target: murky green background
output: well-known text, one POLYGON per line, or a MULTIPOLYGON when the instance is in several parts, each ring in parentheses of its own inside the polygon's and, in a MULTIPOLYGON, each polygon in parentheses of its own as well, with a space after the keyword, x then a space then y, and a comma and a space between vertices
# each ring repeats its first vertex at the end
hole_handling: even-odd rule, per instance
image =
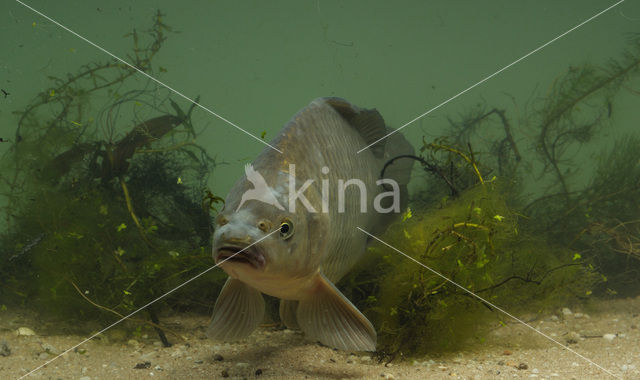
MULTIPOLYGON (((157 8, 166 14, 164 21, 180 33, 171 34, 153 64, 167 69, 157 79, 190 98, 201 96, 201 104, 258 137, 265 131, 268 142, 294 113, 318 96, 341 96, 361 106, 378 108, 391 126, 398 127, 612 5, 613 1, 398 1, 185 1, 27 1, 31 6, 108 51, 125 59, 130 50, 130 38, 122 37, 133 28, 147 29, 157 8)), ((533 98, 544 96, 556 78, 571 65, 588 62, 603 63, 625 50, 628 34, 640 30, 640 4, 628 0, 402 130, 418 146, 422 137, 433 138, 447 125, 446 119, 479 103, 524 112, 533 98)), ((2 0, 0 19, 0 86, 11 95, 0 98, 0 137, 12 139, 16 124, 15 110, 21 110, 36 93, 49 86, 48 75, 62 76, 89 62, 109 60, 108 55, 14 1, 2 0)), ((197 141, 226 164, 218 166, 210 179, 213 191, 223 195, 242 172, 242 165, 254 158, 265 146, 203 110, 195 110, 194 123, 200 134, 197 141)), ((600 140, 579 152, 585 157, 585 168, 611 139, 637 127, 634 98, 623 93, 616 101, 611 123, 600 140)), ((516 138, 527 138, 526 125, 522 123, 516 138)), ((1 143, 0 155, 7 151, 12 143, 1 143)), ((149 82, 140 75, 137 80, 141 88, 149 82)), ((122 131, 131 129, 131 125, 123 122, 122 131)), ((102 103, 96 101, 96 113, 102 103)))

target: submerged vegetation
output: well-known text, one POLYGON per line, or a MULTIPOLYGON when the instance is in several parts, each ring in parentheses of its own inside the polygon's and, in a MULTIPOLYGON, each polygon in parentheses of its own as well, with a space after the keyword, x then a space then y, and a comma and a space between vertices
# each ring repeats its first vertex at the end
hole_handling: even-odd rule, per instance
POLYGON ((417 355, 425 352, 456 349, 470 340, 483 341, 482 318, 502 324, 513 321, 495 308, 506 310, 513 314, 548 311, 603 295, 637 295, 640 288, 640 180, 640 135, 624 136, 608 152, 604 152, 595 171, 587 169, 581 150, 611 124, 617 95, 622 88, 637 94, 630 86, 637 82, 640 65, 640 39, 634 39, 630 52, 602 67, 589 64, 572 67, 554 83, 551 92, 526 107, 528 113, 517 123, 510 120, 510 110, 486 107, 474 110, 456 120, 449 119, 451 132, 431 142, 423 141, 420 156, 405 156, 392 159, 415 159, 428 175, 411 201, 408 212, 380 238, 399 251, 382 244, 373 244, 365 262, 341 284, 354 301, 374 322, 379 334, 378 350, 384 355, 417 355))
POLYGON ((457 198, 436 209, 421 213, 412 210, 412 217, 392 227, 385 235, 386 242, 412 257, 416 262, 401 258, 397 253, 379 246, 372 247, 369 252, 380 258, 374 271, 384 274, 374 290, 375 297, 369 296, 369 313, 373 313, 380 336, 380 347, 387 352, 403 351, 409 353, 458 348, 471 336, 482 340, 481 316, 489 318, 493 310, 498 320, 508 322, 509 318, 495 310, 494 305, 514 313, 542 310, 552 305, 562 305, 591 291, 598 280, 595 271, 583 265, 571 249, 551 245, 518 229, 519 216, 505 202, 502 185, 495 181, 482 187, 475 187, 464 192, 457 198), (462 289, 450 283, 447 278, 483 298, 476 299, 462 289))
MULTIPOLYGON (((112 321, 137 309, 211 266, 210 246, 211 222, 209 214, 220 200, 206 189, 207 178, 217 164, 195 141, 196 133, 191 122, 191 108, 183 109, 159 88, 137 89, 135 70, 116 61, 86 64, 79 71, 64 78, 52 78, 53 85, 35 97, 29 106, 19 113, 14 145, 2 161, 2 190, 8 201, 3 213, 7 230, 0 235, 0 298, 3 303, 22 304, 56 316, 78 320, 99 320, 112 321), (108 105, 97 111, 97 102, 108 105)), ((132 63, 141 71, 153 73, 152 59, 161 47, 169 29, 158 12, 149 31, 127 35, 133 39, 132 63)), ((198 292, 178 290, 163 301, 169 307, 207 310, 220 287, 223 275, 213 273, 200 280, 198 292)), ((155 304, 148 312, 151 321, 146 324, 158 328, 155 304)))
MULTIPOLYGON (((415 355, 428 351, 456 349, 470 337, 483 340, 479 318, 509 320, 496 306, 514 313, 546 311, 601 295, 632 295, 640 290, 640 135, 623 137, 604 155, 595 171, 586 173, 579 159, 581 147, 597 137, 602 128, 612 122, 617 93, 637 78, 640 66, 640 41, 634 40, 632 50, 603 68, 589 64, 572 67, 555 82, 550 93, 527 107, 526 117, 514 123, 510 110, 482 106, 457 120, 450 120, 450 133, 433 141, 422 141, 421 155, 392 158, 417 160, 426 173, 404 216, 380 238, 409 257, 382 244, 372 244, 364 262, 340 283, 342 290, 376 324, 380 353, 415 355), (592 177, 582 185, 575 181, 577 174, 592 177)), ((7 202, 2 214, 7 228, 0 235, 0 298, 3 304, 20 304, 66 319, 112 321, 134 311, 210 267, 211 214, 222 200, 206 188, 207 178, 218 163, 195 143, 196 131, 190 120, 193 106, 181 107, 165 91, 138 82, 135 70, 117 61, 88 64, 63 78, 51 77, 52 86, 38 94, 18 116, 15 143, 1 162, 0 189, 7 202)), ((208 311, 226 276, 220 270, 198 279, 198 291, 179 289, 149 309, 147 325, 157 329, 166 345, 156 313, 158 307, 208 311)), ((134 46, 129 60, 141 71, 154 73, 153 59, 170 31, 158 12, 149 31, 129 34, 134 46)))

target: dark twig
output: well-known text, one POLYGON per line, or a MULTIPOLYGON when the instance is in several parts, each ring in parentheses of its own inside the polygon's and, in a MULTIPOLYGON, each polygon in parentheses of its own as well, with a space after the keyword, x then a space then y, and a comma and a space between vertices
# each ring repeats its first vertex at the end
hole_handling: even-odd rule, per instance
POLYGON ((430 163, 423 158, 419 156, 411 155, 400 155, 393 158, 386 162, 382 169, 380 174, 380 178, 384 178, 384 174, 388 166, 390 166, 394 162, 399 159, 406 158, 414 159, 422 164, 425 171, 433 173, 445 181, 451 190, 453 196, 457 196, 459 192, 451 180, 443 171, 443 170, 436 165, 430 163))

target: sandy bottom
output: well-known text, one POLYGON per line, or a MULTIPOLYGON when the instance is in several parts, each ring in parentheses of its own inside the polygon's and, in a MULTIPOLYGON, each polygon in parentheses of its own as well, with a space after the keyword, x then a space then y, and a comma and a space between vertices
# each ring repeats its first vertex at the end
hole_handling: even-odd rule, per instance
MULTIPOLYGON (((397 358, 389 363, 381 362, 373 354, 341 352, 306 341, 301 333, 288 330, 276 330, 271 327, 262 327, 245 340, 234 344, 212 342, 206 338, 205 331, 208 320, 202 317, 181 315, 162 318, 162 322, 185 339, 168 335, 174 346, 164 349, 155 334, 135 336, 115 327, 101 338, 96 338, 69 352, 32 374, 28 378, 93 380, 100 379, 332 379, 510 379, 530 378, 551 379, 640 379, 640 297, 633 299, 600 302, 586 310, 560 310, 554 315, 522 316, 534 327, 600 366, 603 370, 574 353, 546 339, 527 327, 516 323, 495 327, 483 344, 473 344, 466 349, 454 353, 416 358, 397 358)), ((46 335, 44 324, 33 318, 11 310, 0 311, 0 379, 17 379, 87 337, 77 335, 46 335)))

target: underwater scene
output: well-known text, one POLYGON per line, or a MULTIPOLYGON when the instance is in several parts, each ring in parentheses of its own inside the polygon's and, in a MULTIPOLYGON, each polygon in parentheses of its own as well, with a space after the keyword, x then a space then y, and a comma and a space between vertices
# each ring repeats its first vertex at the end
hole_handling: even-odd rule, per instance
POLYGON ((640 379, 640 3, 628 0, 504 1, 194 1, 1 0, 0 21, 0 379, 533 379, 640 379))

